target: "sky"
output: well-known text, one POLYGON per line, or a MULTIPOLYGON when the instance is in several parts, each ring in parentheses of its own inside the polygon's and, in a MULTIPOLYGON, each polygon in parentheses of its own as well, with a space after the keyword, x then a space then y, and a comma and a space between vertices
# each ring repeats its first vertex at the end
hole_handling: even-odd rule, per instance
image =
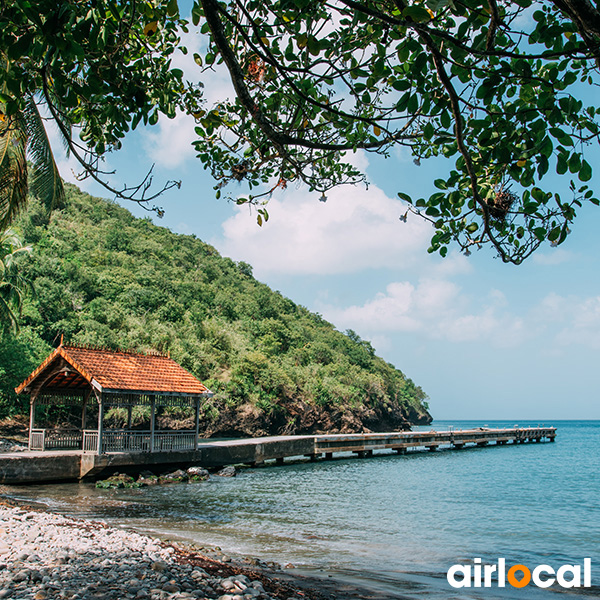
MULTIPOLYGON (((445 259, 426 253, 433 230, 426 222, 410 214, 406 224, 398 219, 407 209, 396 195, 398 191, 425 197, 433 192, 433 180, 443 175, 441 163, 431 160, 416 166, 408 155, 398 152, 386 159, 358 152, 351 159, 366 171, 370 185, 338 188, 328 193, 326 203, 300 186, 277 191, 268 205, 270 220, 260 228, 250 208, 215 198, 214 182, 193 151, 194 125, 187 116, 179 116, 173 120, 162 118, 156 126, 137 130, 126 138, 122 150, 107 157, 106 168, 117 170, 111 181, 116 184, 137 184, 154 162, 157 186, 169 179, 182 180, 181 189, 167 191, 158 203, 166 210, 162 220, 130 203, 121 203, 138 216, 151 216, 155 223, 178 233, 193 234, 216 247, 222 255, 252 264, 256 278, 329 320, 342 332, 349 328, 371 342, 379 355, 400 369, 427 393, 433 419, 534 420, 547 424, 560 419, 600 419, 600 285, 600 209, 590 206, 581 210, 566 243, 557 248, 543 246, 521 266, 505 265, 486 248, 467 257, 453 249, 445 259)), ((225 73, 203 76, 208 103, 231 93, 225 73)), ((96 196, 108 197, 97 184, 75 181, 76 166, 63 156, 57 160, 63 177, 96 196)), ((188 74, 195 69, 191 52, 176 63, 188 74)), ((199 47, 200 38, 191 33, 186 40, 189 48, 199 47)), ((598 195, 598 176, 590 182, 598 195)))

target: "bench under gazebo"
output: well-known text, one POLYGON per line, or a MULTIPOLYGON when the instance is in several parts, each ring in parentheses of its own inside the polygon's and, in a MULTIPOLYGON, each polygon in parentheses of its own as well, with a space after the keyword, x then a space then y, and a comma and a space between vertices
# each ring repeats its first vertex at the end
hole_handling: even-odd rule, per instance
POLYGON ((61 344, 16 390, 17 394, 25 393, 30 395, 29 449, 38 451, 51 450, 78 450, 100 454, 116 452, 158 452, 197 449, 199 435, 200 402, 213 395, 201 382, 168 356, 156 353, 145 354, 126 351, 115 351, 103 348, 68 345, 61 344), (52 407, 78 412, 81 426, 65 428, 53 427, 36 428, 36 414, 45 408, 46 416, 52 407), (161 430, 156 428, 158 414, 173 407, 187 409, 193 419, 194 428, 161 430), (125 415, 123 427, 108 427, 105 423, 107 411, 116 407, 125 415), (141 429, 132 427, 132 416, 134 409, 147 415, 148 426, 141 429))

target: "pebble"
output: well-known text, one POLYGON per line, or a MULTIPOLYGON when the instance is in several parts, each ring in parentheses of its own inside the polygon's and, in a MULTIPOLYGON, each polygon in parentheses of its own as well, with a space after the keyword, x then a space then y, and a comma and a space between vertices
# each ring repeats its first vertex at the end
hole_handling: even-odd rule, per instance
MULTIPOLYGON (((7 598, 18 600, 217 600, 273 600, 259 580, 253 581, 243 573, 225 578, 212 575, 200 567, 177 563, 175 549, 151 537, 89 521, 84 521, 50 513, 26 511, 20 508, 0 505, 0 558, 0 600, 7 598)), ((212 549, 224 561, 232 561, 219 549, 212 549)))

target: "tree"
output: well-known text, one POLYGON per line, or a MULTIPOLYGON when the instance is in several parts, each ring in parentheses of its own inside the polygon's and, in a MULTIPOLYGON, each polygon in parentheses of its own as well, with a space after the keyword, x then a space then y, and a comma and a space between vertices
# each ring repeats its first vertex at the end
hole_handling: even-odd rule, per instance
MULTIPOLYGON (((8 69, 0 71, 4 118, 17 123, 30 99, 43 102, 87 175, 101 180, 100 160, 105 153, 119 148, 125 134, 140 123, 155 124, 160 112, 172 118, 179 108, 197 119, 197 155, 217 180, 217 196, 229 181, 247 182, 250 194, 235 200, 258 205, 258 223, 269 217, 264 205, 273 191, 298 180, 324 195, 333 186, 365 180, 347 156, 358 149, 388 156, 396 146, 408 148, 417 163, 432 157, 446 157, 449 171, 434 182, 439 191, 427 198, 412 198, 400 189, 409 211, 431 221, 436 228, 429 250, 444 255, 453 241, 466 253, 490 243, 504 262, 520 263, 543 243, 563 244, 579 207, 585 202, 599 203, 588 186, 593 171, 584 150, 599 139, 598 108, 583 103, 596 89, 600 64, 600 10, 586 0, 194 0, 191 23, 206 36, 206 50, 193 56, 207 75, 219 63, 230 72, 236 98, 203 107, 198 87, 185 82, 182 72, 169 65, 174 51, 187 52, 178 35, 190 25, 180 18, 177 0, 39 0, 15 0, 0 7, 0 49, 5 49, 8 69), (71 134, 70 125, 80 128, 80 142, 71 134)), ((119 196, 147 203, 156 196, 146 196, 148 179, 138 187, 109 190, 119 196)))
POLYGON ((180 23, 177 0, 138 1, 80 0, 15 0, 0 3, 0 168, 0 229, 8 223, 26 200, 28 185, 52 205, 62 197, 62 187, 43 124, 41 115, 55 123, 68 151, 82 166, 81 178, 92 177, 117 197, 133 200, 161 212, 150 204, 161 192, 180 183, 170 181, 157 193, 150 191, 152 169, 140 184, 115 188, 108 183, 101 165, 104 154, 120 148, 124 135, 140 123, 156 123, 160 113, 173 118, 185 99, 187 108, 193 106, 195 87, 184 85, 181 71, 171 68, 170 60, 179 39, 176 30, 180 23), (29 179, 26 158, 33 162, 33 177, 29 179))
POLYGON ((10 224, 18 212, 24 205, 30 191, 42 200, 48 210, 57 207, 64 197, 63 185, 38 108, 32 97, 28 97, 21 110, 11 119, 4 118, 0 122, 0 231, 4 231, 10 224), (28 156, 33 160, 33 176, 28 177, 28 156))
POLYGON ((28 284, 20 272, 18 261, 19 256, 30 252, 32 248, 24 246, 15 231, 8 229, 0 233, 0 337, 10 331, 18 330, 18 316, 20 312, 22 301, 22 295, 28 284))
POLYGON ((409 203, 409 212, 418 213, 436 226, 429 251, 445 255, 452 240, 466 253, 490 242, 504 262, 520 263, 544 242, 562 244, 582 202, 599 203, 587 184, 593 173, 583 149, 598 140, 598 108, 583 103, 596 90, 600 60, 600 10, 587 0, 335 0, 330 2, 305 0, 199 0, 192 12, 193 20, 210 38, 205 64, 224 63, 230 74, 237 96, 203 115, 197 128, 199 157, 222 185, 232 180, 247 180, 252 194, 237 201, 261 205, 276 188, 298 180, 324 195, 332 186, 365 178, 348 162, 348 154, 359 149, 389 156, 394 146, 409 148, 416 163, 435 156, 447 157, 449 172, 434 182, 439 191, 428 198, 413 199, 401 190, 398 195, 409 203), (555 170, 564 182, 558 191, 549 173, 555 170))

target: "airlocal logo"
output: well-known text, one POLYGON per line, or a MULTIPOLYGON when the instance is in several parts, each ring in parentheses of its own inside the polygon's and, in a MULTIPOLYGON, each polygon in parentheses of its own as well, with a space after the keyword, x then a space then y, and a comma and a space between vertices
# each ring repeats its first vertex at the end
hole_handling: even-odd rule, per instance
POLYGON ((545 564, 539 565, 532 569, 522 564, 515 564, 507 568, 505 558, 499 558, 497 564, 482 564, 481 558, 475 558, 472 565, 454 564, 447 572, 448 583, 455 588, 484 587, 488 588, 494 585, 503 588, 508 584, 515 588, 523 588, 531 583, 541 588, 547 588, 556 583, 564 588, 591 587, 591 558, 586 558, 583 562, 583 568, 579 565, 563 565, 556 570, 550 566, 545 564), (582 570, 583 572, 583 585, 582 582, 582 570))

